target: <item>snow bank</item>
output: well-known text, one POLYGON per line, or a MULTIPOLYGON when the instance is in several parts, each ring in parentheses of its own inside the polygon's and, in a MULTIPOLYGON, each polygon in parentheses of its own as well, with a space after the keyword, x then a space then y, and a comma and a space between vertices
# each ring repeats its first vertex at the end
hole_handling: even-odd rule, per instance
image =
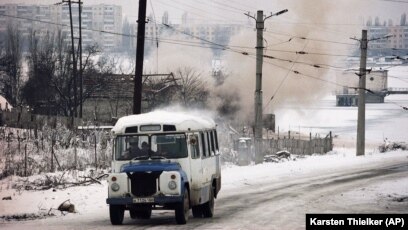
POLYGON ((339 148, 325 155, 315 155, 294 161, 289 161, 281 163, 264 163, 259 165, 241 166, 236 166, 232 165, 224 166, 222 173, 223 179, 223 189, 228 188, 233 188, 244 185, 249 183, 253 184, 258 183, 265 183, 265 180, 276 181, 288 176, 295 177, 301 176, 305 174, 312 174, 317 176, 337 170, 342 170, 346 171, 356 169, 360 169, 369 166, 377 165, 381 166, 383 163, 396 161, 394 159, 404 159, 408 157, 408 151, 402 151, 402 150, 384 153, 370 153, 364 156, 356 156, 355 149, 347 149, 339 148))

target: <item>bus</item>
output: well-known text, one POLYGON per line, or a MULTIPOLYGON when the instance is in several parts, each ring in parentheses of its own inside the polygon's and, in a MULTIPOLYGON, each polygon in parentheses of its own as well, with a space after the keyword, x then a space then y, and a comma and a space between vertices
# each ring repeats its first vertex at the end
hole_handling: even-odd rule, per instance
POLYGON ((109 206, 110 220, 113 225, 119 225, 123 223, 125 210, 129 212, 131 218, 148 219, 152 216, 152 210, 174 210, 177 224, 186 224, 191 209, 194 218, 212 218, 214 213, 214 201, 221 189, 221 175, 219 146, 215 121, 209 118, 190 114, 162 111, 156 111, 143 114, 126 116, 119 119, 112 129, 112 133, 114 137, 112 161, 112 170, 108 177, 108 197, 106 201, 109 206))

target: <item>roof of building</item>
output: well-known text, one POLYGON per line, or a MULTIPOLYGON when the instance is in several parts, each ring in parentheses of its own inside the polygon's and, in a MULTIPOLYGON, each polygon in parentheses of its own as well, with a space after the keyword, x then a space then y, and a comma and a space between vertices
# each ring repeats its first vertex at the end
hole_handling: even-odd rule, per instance
POLYGON ((10 104, 4 97, 0 95, 0 110, 11 110, 13 108, 10 104))

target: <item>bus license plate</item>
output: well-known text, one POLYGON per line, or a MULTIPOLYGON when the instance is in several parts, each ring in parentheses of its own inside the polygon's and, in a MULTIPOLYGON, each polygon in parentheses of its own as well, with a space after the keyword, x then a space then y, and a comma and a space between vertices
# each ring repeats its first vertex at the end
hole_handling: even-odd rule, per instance
POLYGON ((152 203, 154 202, 154 198, 153 197, 149 197, 147 198, 133 198, 133 203, 152 203))

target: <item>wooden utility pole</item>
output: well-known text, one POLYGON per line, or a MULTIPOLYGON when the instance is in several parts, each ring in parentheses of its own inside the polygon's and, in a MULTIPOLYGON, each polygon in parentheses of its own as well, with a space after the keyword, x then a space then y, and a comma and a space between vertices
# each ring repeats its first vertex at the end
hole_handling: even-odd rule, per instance
POLYGON ((71 48, 73 64, 73 71, 74 97, 73 116, 73 117, 77 117, 77 64, 75 56, 74 38, 73 29, 72 10, 71 4, 72 6, 71 0, 68 0, 69 9, 70 19, 71 38, 71 48))
POLYGON ((360 67, 358 77, 359 75, 359 86, 358 109, 357 132, 357 137, 356 156, 360 156, 365 154, 365 111, 366 77, 366 70, 367 48, 368 43, 367 34, 367 30, 362 30, 362 38, 360 42, 361 55, 360 60, 360 67))
POLYGON ((146 17, 146 4, 147 0, 139 0, 138 22, 137 37, 136 60, 135 76, 134 81, 134 86, 133 109, 133 114, 141 114, 142 90, 142 78, 143 72, 144 50, 145 29, 146 17))
POLYGON ((74 99, 74 104, 72 113, 72 117, 77 117, 78 96, 77 89, 78 85, 77 80, 78 75, 77 64, 77 60, 75 56, 76 55, 75 50, 75 39, 73 31, 72 7, 72 4, 78 4, 79 22, 79 40, 78 45, 79 55, 78 53, 79 59, 79 74, 80 80, 79 84, 80 88, 79 97, 79 102, 80 108, 79 115, 82 119, 82 111, 83 93, 82 62, 82 21, 81 17, 82 9, 82 4, 81 0, 76 1, 68 0, 62 0, 62 2, 57 3, 54 5, 58 5, 68 3, 69 9, 70 24, 71 36, 71 48, 73 65, 73 69, 72 73, 73 77, 74 99))
POLYGON ((82 20, 81 16, 82 10, 82 4, 81 0, 79 0, 78 3, 79 22, 79 40, 78 44, 79 48, 79 71, 80 83, 79 102, 80 104, 79 117, 82 118, 83 106, 83 78, 82 59, 82 20))
POLYGON ((256 78, 255 101, 255 127, 254 132, 255 159, 255 163, 258 164, 263 162, 262 135, 263 137, 263 109, 262 86, 262 76, 263 54, 263 48, 264 50, 263 41, 263 36, 264 24, 265 20, 273 16, 279 15, 288 11, 287 9, 279 12, 266 17, 263 16, 263 11, 259 10, 257 12, 257 17, 252 16, 249 14, 244 14, 256 20, 257 39, 256 50, 256 78))

